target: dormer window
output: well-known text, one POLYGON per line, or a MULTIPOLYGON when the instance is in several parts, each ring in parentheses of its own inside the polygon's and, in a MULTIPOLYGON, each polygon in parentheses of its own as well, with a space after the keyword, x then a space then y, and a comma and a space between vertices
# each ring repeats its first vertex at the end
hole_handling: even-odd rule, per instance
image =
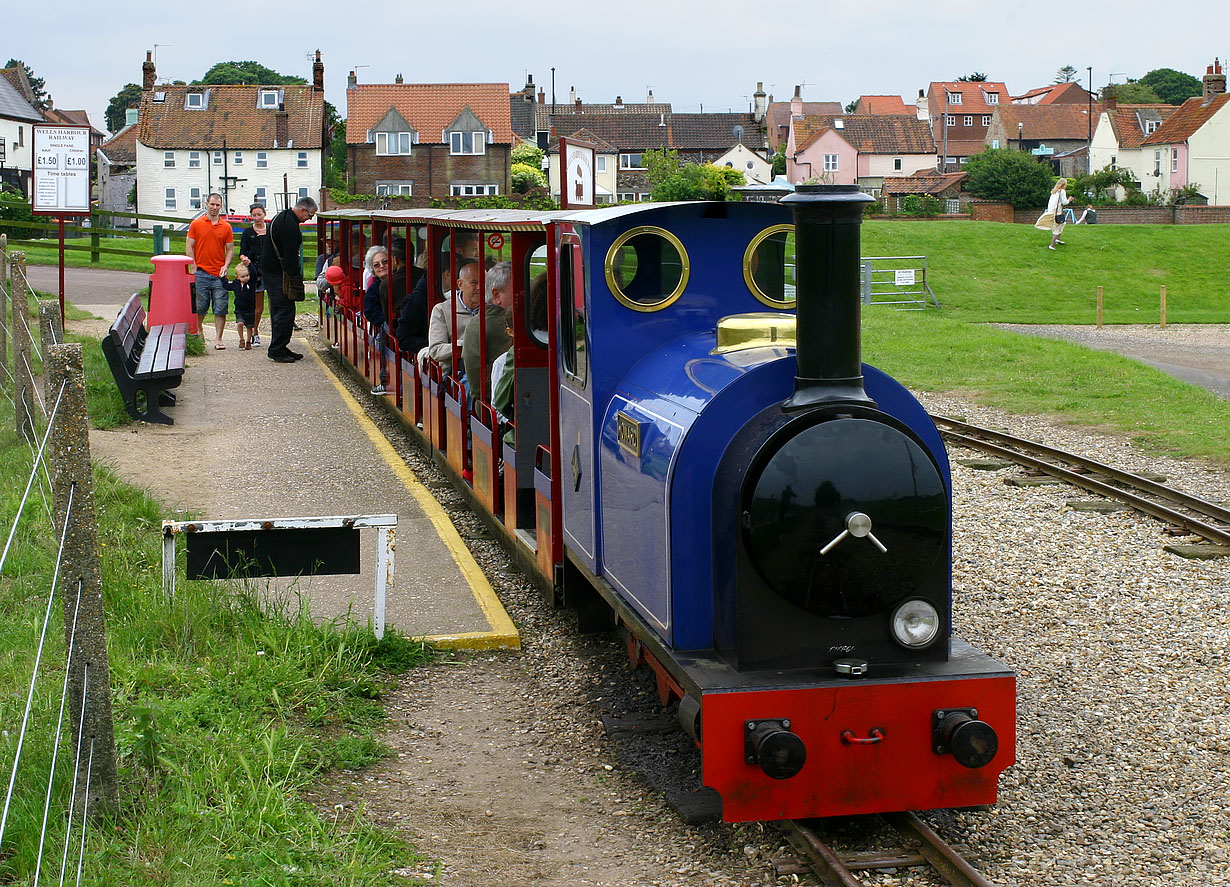
MULTIPOLYGON (((379 132, 374 134, 376 148, 375 152, 377 156, 400 155, 410 155, 413 140, 410 132, 379 132)), ((452 153, 459 153, 455 149, 452 153)))
POLYGON ((450 138, 451 154, 485 154, 485 132, 450 132, 450 138))
POLYGON ((999 94, 995 92, 984 93, 987 104, 999 104, 999 94))
POLYGON ((202 92, 187 92, 185 102, 185 109, 204 109, 206 105, 206 95, 202 92))
POLYGON ((833 128, 839 130, 844 129, 844 119, 835 119, 833 122, 833 128))
POLYGON ((962 104, 962 94, 958 92, 957 93, 949 92, 948 91, 947 98, 949 104, 962 104))
POLYGON ((281 101, 280 95, 281 91, 277 89, 261 89, 259 93, 258 107, 263 108, 275 109, 279 108, 281 101))
POLYGON ((1150 134, 1158 128, 1159 121, 1155 120, 1146 120, 1144 123, 1144 130, 1145 134, 1150 134))
POLYGON ((165 101, 165 97, 166 95, 164 91, 157 91, 153 93, 153 101, 161 103, 165 101))

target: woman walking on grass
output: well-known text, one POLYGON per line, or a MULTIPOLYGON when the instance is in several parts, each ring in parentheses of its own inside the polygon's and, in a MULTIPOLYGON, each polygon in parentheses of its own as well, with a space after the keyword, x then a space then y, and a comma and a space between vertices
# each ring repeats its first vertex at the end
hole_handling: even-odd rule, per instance
POLYGON ((1052 236, 1048 249, 1055 250, 1057 244, 1065 244, 1060 238, 1066 225, 1064 212, 1066 205, 1071 202, 1066 193, 1067 178, 1059 178, 1051 192, 1046 209, 1036 222, 1035 227, 1041 230, 1050 231, 1052 236))

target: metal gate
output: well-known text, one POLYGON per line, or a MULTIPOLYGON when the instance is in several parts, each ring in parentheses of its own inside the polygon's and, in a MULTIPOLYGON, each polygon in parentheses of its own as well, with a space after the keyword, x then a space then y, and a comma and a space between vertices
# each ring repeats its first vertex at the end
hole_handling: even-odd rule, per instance
POLYGON ((862 300, 865 305, 896 305, 909 310, 921 310, 926 308, 928 298, 938 309, 939 303, 927 282, 927 262, 925 256, 900 256, 896 257, 863 257, 860 266, 862 281, 862 300))

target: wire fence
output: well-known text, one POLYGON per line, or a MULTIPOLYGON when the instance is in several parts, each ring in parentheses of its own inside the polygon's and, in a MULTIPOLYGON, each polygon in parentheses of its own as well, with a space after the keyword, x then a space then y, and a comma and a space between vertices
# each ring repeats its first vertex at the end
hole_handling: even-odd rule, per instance
POLYGON ((30 463, 24 490, 11 514, 0 514, 5 540, 0 556, 0 579, 40 580, 13 567, 13 555, 20 528, 26 538, 42 535, 44 516, 58 540, 37 637, 29 640, 33 655, 24 707, 15 744, 0 749, 1 761, 11 753, 0 821, 0 860, 33 849, 33 882, 82 883, 92 815, 116 807, 115 753, 105 635, 102 621, 101 574, 98 561, 81 345, 61 343, 58 304, 38 304, 39 336, 35 337, 23 254, 10 251, 0 235, 0 387, 12 409, 16 435, 13 444, 29 451, 30 463), (54 606, 58 597, 63 610, 64 655, 61 661, 50 642, 55 633, 54 606), (29 503, 41 499, 44 515, 29 503))

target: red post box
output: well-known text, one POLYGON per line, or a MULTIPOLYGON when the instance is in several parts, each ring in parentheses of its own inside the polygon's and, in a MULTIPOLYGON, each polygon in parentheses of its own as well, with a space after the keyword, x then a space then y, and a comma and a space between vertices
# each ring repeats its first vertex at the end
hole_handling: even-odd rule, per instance
POLYGON ((187 323, 189 332, 199 333, 197 319, 194 309, 191 286, 195 276, 187 271, 193 260, 189 256, 165 254, 151 257, 155 271, 150 277, 150 292, 147 322, 151 327, 166 324, 187 323))

